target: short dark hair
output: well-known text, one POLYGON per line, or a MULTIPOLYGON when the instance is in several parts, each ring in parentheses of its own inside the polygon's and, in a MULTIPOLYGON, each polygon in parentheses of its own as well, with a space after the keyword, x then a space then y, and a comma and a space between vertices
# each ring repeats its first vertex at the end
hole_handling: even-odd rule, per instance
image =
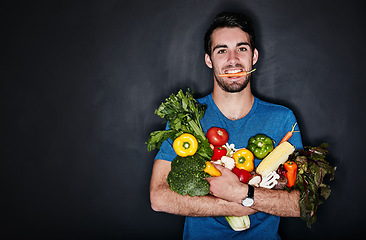
POLYGON ((210 56, 211 56, 211 49, 212 41, 211 36, 214 30, 220 28, 226 28, 224 27, 233 28, 238 27, 245 32, 248 33, 250 41, 251 49, 254 50, 255 48, 255 37, 253 24, 250 18, 243 14, 235 12, 223 12, 219 14, 215 17, 215 18, 206 32, 204 39, 204 49, 206 53, 210 56))

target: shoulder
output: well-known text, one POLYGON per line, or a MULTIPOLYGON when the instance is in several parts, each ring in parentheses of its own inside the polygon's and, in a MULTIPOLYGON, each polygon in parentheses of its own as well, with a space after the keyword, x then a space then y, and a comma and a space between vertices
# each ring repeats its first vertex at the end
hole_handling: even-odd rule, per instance
POLYGON ((255 115, 260 118, 264 118, 269 119, 274 122, 276 121, 285 122, 293 122, 292 125, 296 122, 295 118, 296 118, 292 110, 287 107, 278 104, 272 103, 257 99, 257 102, 255 111, 255 115))
MULTIPOLYGON (((269 135, 276 141, 274 142, 279 142, 287 132, 292 130, 293 126, 295 126, 295 131, 300 131, 298 126, 296 117, 291 109, 287 107, 280 105, 264 101, 258 99, 257 108, 256 114, 258 118, 254 119, 256 120, 261 119, 264 124, 268 124, 265 126, 269 126, 269 130, 267 129, 270 133, 269 135)), ((300 149, 302 148, 302 144, 301 137, 300 133, 296 133, 289 141, 290 143, 300 149)))

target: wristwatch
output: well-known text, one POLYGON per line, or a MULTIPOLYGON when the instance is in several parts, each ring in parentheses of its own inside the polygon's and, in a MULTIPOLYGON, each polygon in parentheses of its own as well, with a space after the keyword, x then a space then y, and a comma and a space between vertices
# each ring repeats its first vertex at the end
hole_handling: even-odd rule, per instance
POLYGON ((254 203, 254 187, 252 185, 248 185, 248 193, 245 199, 242 200, 242 205, 246 207, 249 207, 253 205, 254 203))

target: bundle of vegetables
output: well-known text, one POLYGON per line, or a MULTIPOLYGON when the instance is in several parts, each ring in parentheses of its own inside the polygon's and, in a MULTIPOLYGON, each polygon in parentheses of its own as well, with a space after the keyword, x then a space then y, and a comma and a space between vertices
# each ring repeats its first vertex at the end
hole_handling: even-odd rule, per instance
MULTIPOLYGON (((325 177, 327 174, 329 182, 334 179, 336 167, 332 167, 325 159, 328 152, 327 149, 328 145, 324 143, 317 147, 311 147, 307 146, 300 150, 296 150, 293 154, 290 155, 288 163, 294 163, 291 165, 297 166, 295 170, 295 176, 292 173, 292 178, 295 177, 293 186, 291 187, 287 186, 286 188, 289 192, 293 189, 300 191, 300 198, 299 202, 301 218, 302 219, 307 222, 307 226, 310 228, 312 223, 316 222, 316 212, 319 205, 328 198, 331 192, 330 186, 325 183, 325 177)), ((286 173, 291 173, 290 168, 286 173)))
MULTIPOLYGON (((315 213, 319 204, 330 196, 330 187, 324 183, 324 176, 330 174, 330 180, 334 179, 334 172, 336 168, 331 166, 325 159, 327 152, 325 143, 318 147, 306 147, 301 150, 296 150, 288 141, 293 134, 296 124, 292 126, 292 130, 288 132, 277 146, 273 149, 273 139, 263 134, 257 134, 249 139, 247 148, 235 149, 235 145, 227 143, 229 137, 226 129, 215 127, 210 128, 205 135, 200 124, 200 120, 203 116, 207 106, 198 104, 189 89, 185 93, 181 90, 175 95, 173 94, 163 102, 155 112, 159 116, 167 121, 169 129, 152 132, 147 143, 149 151, 159 148, 164 141, 170 138, 173 142, 173 147, 178 156, 173 160, 167 180, 171 190, 183 195, 198 196, 208 195, 210 186, 205 177, 221 176, 221 172, 215 168, 214 164, 220 164, 233 171, 238 177, 241 182, 262 188, 275 189, 297 190, 301 193, 299 203, 301 214, 301 218, 307 222, 308 227, 317 220, 315 213), (256 169, 254 169, 254 158, 263 159, 256 169)), ((250 227, 250 220, 248 216, 238 217, 227 216, 226 219, 234 231, 241 231, 250 227)))

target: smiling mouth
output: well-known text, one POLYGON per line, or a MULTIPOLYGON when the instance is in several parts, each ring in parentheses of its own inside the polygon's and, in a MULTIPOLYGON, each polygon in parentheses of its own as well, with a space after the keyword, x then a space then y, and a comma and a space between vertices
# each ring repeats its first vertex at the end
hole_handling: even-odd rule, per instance
POLYGON ((224 74, 234 74, 242 72, 244 72, 244 70, 242 69, 236 69, 234 70, 226 70, 225 69, 224 74))

